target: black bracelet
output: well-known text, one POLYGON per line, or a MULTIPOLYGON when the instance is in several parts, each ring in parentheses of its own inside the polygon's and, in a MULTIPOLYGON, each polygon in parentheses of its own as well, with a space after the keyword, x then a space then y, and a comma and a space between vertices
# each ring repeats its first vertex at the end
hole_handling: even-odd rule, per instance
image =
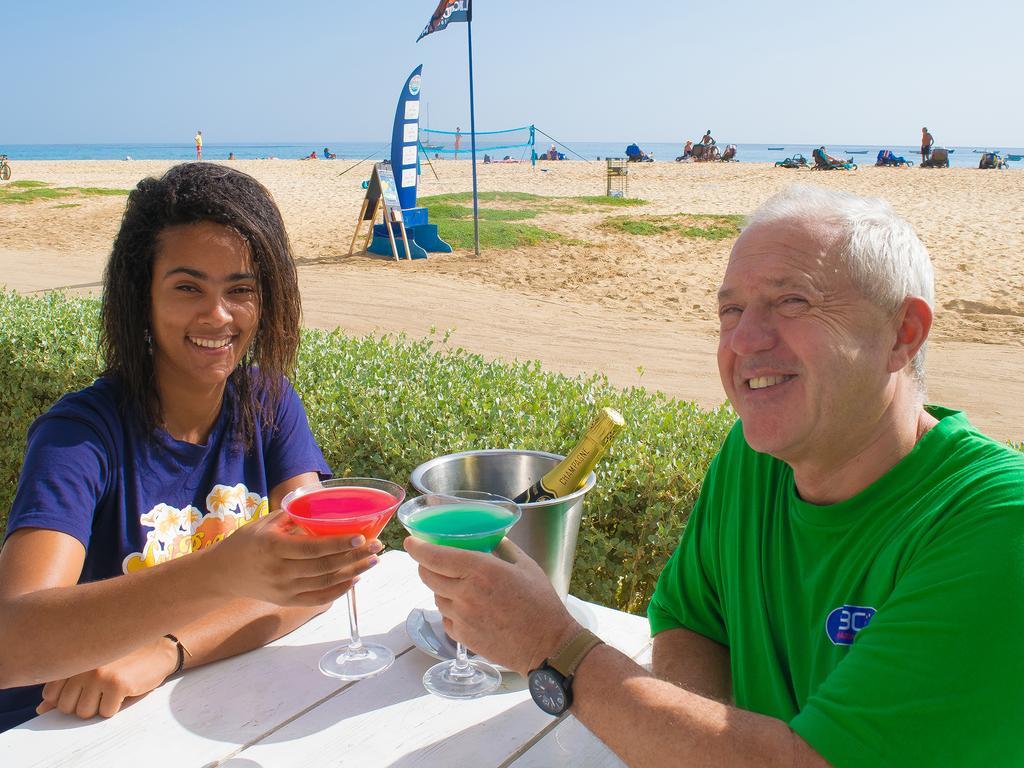
POLYGON ((191 656, 191 654, 174 634, 166 634, 164 637, 175 643, 177 652, 177 664, 171 675, 181 672, 184 667, 185 655, 191 656))

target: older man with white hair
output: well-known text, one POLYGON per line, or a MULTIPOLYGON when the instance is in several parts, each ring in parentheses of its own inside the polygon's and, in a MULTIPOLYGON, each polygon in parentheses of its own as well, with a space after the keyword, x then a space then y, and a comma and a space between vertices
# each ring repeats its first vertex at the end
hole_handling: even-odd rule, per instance
POLYGON ((453 636, 495 661, 530 676, 531 694, 550 713, 570 710, 630 765, 805 766, 1024 765, 1024 741, 1016 735, 1024 714, 1024 455, 977 433, 961 412, 925 404, 924 351, 932 321, 933 273, 927 251, 910 227, 885 202, 812 187, 795 187, 773 198, 752 215, 732 251, 719 293, 719 374, 739 419, 711 465, 681 541, 662 573, 648 611, 654 642, 653 676, 579 626, 565 610, 538 567, 507 540, 501 547, 506 560, 406 540, 453 636))

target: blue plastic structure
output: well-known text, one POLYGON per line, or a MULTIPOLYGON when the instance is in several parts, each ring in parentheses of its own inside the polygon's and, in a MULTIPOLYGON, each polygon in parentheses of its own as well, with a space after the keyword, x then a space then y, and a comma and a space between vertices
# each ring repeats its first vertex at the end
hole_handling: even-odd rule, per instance
MULTIPOLYGON (((449 253, 453 248, 439 237, 437 226, 429 223, 427 208, 416 206, 417 186, 419 175, 418 157, 419 139, 419 109, 422 65, 418 65, 412 72, 403 86, 397 105, 393 127, 391 147, 391 164, 398 187, 398 194, 412 259, 424 259, 430 252, 449 253)), ((385 224, 375 224, 373 230, 373 237, 368 252, 391 256, 391 245, 385 224)), ((401 239, 400 223, 392 223, 395 239, 401 239)))

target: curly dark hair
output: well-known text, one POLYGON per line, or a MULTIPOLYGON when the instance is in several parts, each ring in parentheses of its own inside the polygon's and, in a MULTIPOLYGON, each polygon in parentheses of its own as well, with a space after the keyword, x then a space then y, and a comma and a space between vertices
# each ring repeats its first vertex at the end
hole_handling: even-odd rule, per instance
POLYGON ((206 222, 225 225, 239 234, 248 245, 256 280, 260 317, 256 334, 240 365, 229 377, 235 437, 248 449, 252 446, 257 418, 272 428, 285 377, 294 366, 300 334, 301 306, 296 271, 282 217, 268 190, 252 177, 239 171, 210 163, 193 162, 174 166, 160 178, 142 179, 128 197, 127 206, 104 273, 104 289, 101 312, 101 348, 105 362, 104 374, 118 380, 125 394, 124 408, 150 433, 161 423, 162 415, 148 340, 151 317, 151 290, 153 267, 161 233, 168 227, 206 222))

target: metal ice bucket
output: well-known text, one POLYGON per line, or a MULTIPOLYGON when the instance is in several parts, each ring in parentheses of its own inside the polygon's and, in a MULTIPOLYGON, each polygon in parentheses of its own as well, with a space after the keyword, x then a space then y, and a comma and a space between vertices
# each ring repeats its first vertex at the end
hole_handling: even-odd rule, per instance
MULTIPOLYGON (((419 493, 449 493, 459 490, 473 490, 493 493, 512 498, 531 486, 565 457, 554 454, 527 450, 493 449, 450 454, 431 459, 415 468, 411 476, 411 484, 419 493)), ((522 518, 510 531, 509 538, 539 564, 564 602, 568 594, 582 513, 584 496, 596 484, 596 476, 592 471, 581 488, 566 497, 521 505, 522 518)))

